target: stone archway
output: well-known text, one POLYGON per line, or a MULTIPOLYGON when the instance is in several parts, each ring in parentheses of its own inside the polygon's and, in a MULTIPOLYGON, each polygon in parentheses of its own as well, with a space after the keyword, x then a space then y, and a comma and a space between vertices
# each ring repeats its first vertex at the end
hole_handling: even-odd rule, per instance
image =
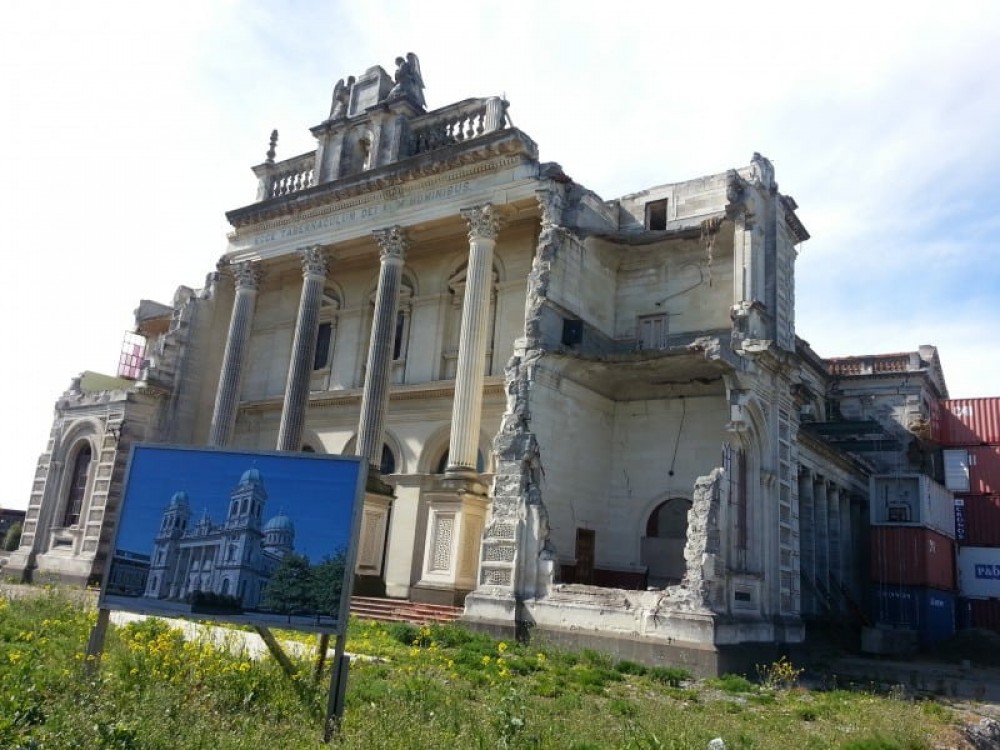
POLYGON ((641 562, 647 569, 647 580, 650 587, 660 588, 679 583, 686 572, 684 550, 687 539, 688 512, 692 506, 690 499, 681 497, 672 497, 662 502, 655 507, 647 519, 645 534, 641 546, 641 562))

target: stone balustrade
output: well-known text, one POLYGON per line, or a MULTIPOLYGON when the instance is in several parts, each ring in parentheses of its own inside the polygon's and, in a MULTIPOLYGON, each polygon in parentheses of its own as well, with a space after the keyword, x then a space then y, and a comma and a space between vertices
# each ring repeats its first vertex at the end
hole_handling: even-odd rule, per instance
MULTIPOLYGON (((471 140, 480 136, 502 130, 507 126, 506 101, 499 97, 471 99, 413 118, 399 146, 399 158, 408 158, 471 140)), ((258 179, 257 202, 264 201, 296 193, 317 185, 316 152, 312 151, 280 162, 268 161, 253 168, 258 179)), ((273 158, 273 152, 269 152, 269 158, 273 158)))
POLYGON ((259 174, 260 185, 259 189, 258 200, 265 200, 298 192, 315 185, 315 152, 309 152, 280 162, 269 165, 264 174, 259 174))
POLYGON ((503 129, 506 125, 506 103, 499 97, 469 99, 435 111, 411 121, 406 150, 409 156, 414 156, 466 141, 476 137, 503 129))

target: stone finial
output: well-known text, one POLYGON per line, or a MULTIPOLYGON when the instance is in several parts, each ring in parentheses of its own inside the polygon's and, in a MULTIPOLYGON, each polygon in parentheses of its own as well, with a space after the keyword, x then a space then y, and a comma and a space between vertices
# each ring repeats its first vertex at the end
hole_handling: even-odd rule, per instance
POLYGON ((276 154, 276 147, 278 139, 278 132, 275 128, 271 133, 269 143, 269 148, 266 154, 266 159, 265 163, 273 165, 276 154))
POLYGON ((461 214, 468 224, 470 242, 481 239, 495 240, 503 222, 495 207, 491 204, 487 203, 480 206, 461 210, 461 214))
POLYGON ((373 235, 380 248, 380 255, 382 260, 394 260, 403 261, 408 248, 409 242, 404 228, 398 225, 387 228, 373 231, 373 235))

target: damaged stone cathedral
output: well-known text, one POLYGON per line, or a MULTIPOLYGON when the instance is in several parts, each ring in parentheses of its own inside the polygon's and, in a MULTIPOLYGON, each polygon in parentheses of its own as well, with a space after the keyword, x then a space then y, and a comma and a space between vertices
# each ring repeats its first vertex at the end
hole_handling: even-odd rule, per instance
POLYGON ((359 546, 355 593, 464 606, 464 621, 496 630, 572 641, 648 661, 682 662, 702 672, 725 671, 747 644, 799 644, 809 621, 847 616, 867 594, 870 477, 882 472, 928 473, 925 427, 934 400, 948 396, 935 350, 823 361, 795 333, 795 261, 808 236, 791 197, 779 191, 771 162, 760 154, 724 173, 664 184, 608 201, 575 182, 559 164, 539 162, 535 141, 510 124, 502 97, 475 98, 427 111, 418 59, 397 58, 395 76, 376 66, 338 83, 329 115, 313 128, 315 150, 278 161, 274 133, 250 204, 229 211, 229 248, 201 288, 179 287, 171 304, 139 303, 133 341, 116 378, 83 373, 58 400, 50 440, 38 464, 21 543, 4 572, 38 580, 99 581, 108 556, 130 445, 145 442, 362 455, 371 465, 359 546))

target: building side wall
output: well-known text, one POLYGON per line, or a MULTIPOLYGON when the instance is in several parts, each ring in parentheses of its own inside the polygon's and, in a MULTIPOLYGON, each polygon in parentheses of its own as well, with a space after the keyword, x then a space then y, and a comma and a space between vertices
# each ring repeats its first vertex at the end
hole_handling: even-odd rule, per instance
POLYGON ((608 498, 608 479, 612 463, 611 437, 614 423, 614 402, 566 378, 560 378, 540 365, 536 371, 531 397, 531 424, 538 441, 544 475, 542 491, 549 518, 551 536, 559 561, 571 565, 575 559, 576 528, 596 530, 596 564, 606 560, 610 551, 607 540, 611 519, 608 498))
POLYGON ((640 567, 640 541, 645 534, 647 519, 659 504, 670 498, 692 499, 695 480, 720 465, 722 445, 727 439, 724 429, 729 413, 725 397, 714 396, 620 402, 615 403, 607 500, 608 523, 604 558, 609 565, 628 568, 640 567))

